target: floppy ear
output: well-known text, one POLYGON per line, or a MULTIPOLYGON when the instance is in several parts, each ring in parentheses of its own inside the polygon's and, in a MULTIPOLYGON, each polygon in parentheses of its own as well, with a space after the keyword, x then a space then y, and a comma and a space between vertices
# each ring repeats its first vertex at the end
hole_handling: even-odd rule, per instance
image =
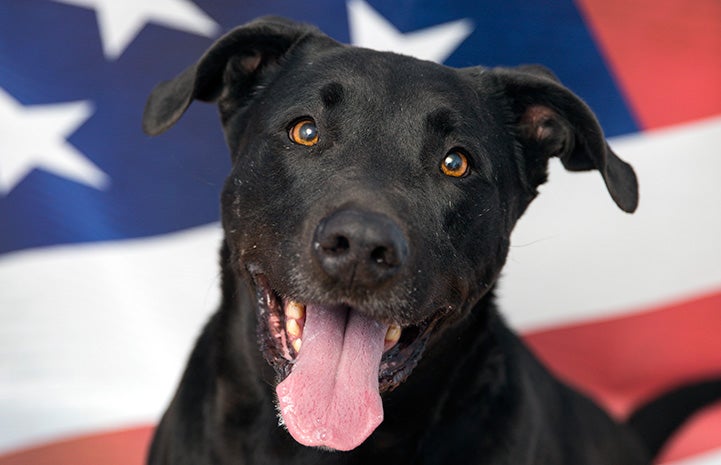
POLYGON ((222 93, 226 68, 230 66, 236 79, 241 79, 249 92, 253 83, 261 70, 271 63, 276 63, 281 56, 308 34, 318 33, 317 29, 307 25, 276 17, 264 17, 234 29, 217 40, 196 63, 171 80, 160 83, 152 91, 146 104, 143 116, 143 130, 150 135, 157 135, 171 127, 182 115, 194 99, 208 102, 217 100, 222 93))
POLYGON ((538 65, 527 65, 514 68, 496 68, 490 71, 501 85, 504 96, 510 100, 518 136, 523 147, 525 161, 530 169, 536 169, 535 177, 538 184, 544 182, 547 158, 555 156, 559 157, 565 168, 572 171, 597 170, 601 173, 611 197, 622 210, 631 213, 638 207, 638 188, 637 179, 632 167, 617 157, 606 142, 598 120, 586 104, 562 84, 550 70, 538 65))

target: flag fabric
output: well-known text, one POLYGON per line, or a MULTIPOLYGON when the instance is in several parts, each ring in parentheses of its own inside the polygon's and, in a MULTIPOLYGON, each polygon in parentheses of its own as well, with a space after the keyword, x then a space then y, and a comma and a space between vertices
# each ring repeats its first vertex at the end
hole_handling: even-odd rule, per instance
MULTIPOLYGON (((274 14, 312 23, 341 42, 404 53, 458 67, 542 63, 595 110, 614 150, 637 169, 641 195, 639 210, 631 216, 615 209, 596 174, 566 172, 553 161, 549 182, 518 225, 498 292, 503 313, 553 371, 622 418, 638 404, 680 383, 721 375, 721 32, 721 4, 716 0, 631 0, 479 1, 281 0, 0 0, 0 464, 141 464, 152 429, 170 399, 195 338, 218 302, 219 190, 230 164, 214 106, 196 103, 175 127, 159 138, 149 138, 140 131, 140 117, 149 89, 192 64, 221 33, 261 15, 274 14)), ((701 411, 672 441, 658 463, 693 465, 721 465, 721 402, 701 411)))

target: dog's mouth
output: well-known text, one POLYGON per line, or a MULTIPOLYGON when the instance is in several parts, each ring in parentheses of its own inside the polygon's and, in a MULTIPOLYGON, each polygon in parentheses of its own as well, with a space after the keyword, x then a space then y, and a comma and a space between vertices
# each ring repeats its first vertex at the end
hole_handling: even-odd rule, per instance
POLYGON ((445 312, 439 311, 426 320, 416 324, 404 326, 394 322, 379 321, 346 304, 319 304, 300 302, 280 295, 274 291, 265 275, 258 274, 254 276, 258 300, 258 337, 260 348, 265 358, 278 374, 281 380, 276 389, 281 420, 293 437, 301 444, 340 450, 350 450, 361 444, 383 420, 383 409, 380 394, 396 387, 406 379, 419 361, 429 336, 445 312))

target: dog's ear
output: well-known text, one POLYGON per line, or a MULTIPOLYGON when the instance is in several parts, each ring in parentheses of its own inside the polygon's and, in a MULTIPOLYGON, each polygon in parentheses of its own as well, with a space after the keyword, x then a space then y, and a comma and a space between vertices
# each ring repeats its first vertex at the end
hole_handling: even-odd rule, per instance
POLYGON ((530 175, 536 178, 533 182, 537 185, 545 180, 547 158, 555 156, 560 158, 565 168, 572 171, 579 171, 595 169, 601 173, 611 197, 622 210, 631 213, 638 207, 638 188, 637 179, 632 167, 617 157, 606 142, 598 120, 586 104, 562 84, 550 70, 538 65, 526 65, 514 68, 496 68, 489 71, 501 85, 504 97, 510 100, 517 135, 520 139, 528 169, 536 171, 530 175))
POLYGON ((198 61, 173 79, 158 84, 151 93, 146 104, 143 116, 143 130, 150 135, 157 135, 171 127, 183 114, 194 99, 209 102, 217 100, 222 93, 226 69, 232 68, 233 76, 244 81, 249 92, 256 76, 270 64, 275 63, 294 45, 309 34, 314 33, 321 35, 314 27, 277 17, 264 17, 234 29, 217 40, 203 55, 198 61))

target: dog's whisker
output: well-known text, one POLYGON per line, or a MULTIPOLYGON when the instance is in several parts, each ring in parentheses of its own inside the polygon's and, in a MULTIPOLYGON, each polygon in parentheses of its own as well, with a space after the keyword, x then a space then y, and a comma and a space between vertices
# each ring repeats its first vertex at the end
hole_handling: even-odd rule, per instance
POLYGON ((554 235, 555 236, 549 236, 537 239, 532 241, 519 244, 512 243, 509 248, 523 248, 531 246, 548 241, 559 237, 554 235))

